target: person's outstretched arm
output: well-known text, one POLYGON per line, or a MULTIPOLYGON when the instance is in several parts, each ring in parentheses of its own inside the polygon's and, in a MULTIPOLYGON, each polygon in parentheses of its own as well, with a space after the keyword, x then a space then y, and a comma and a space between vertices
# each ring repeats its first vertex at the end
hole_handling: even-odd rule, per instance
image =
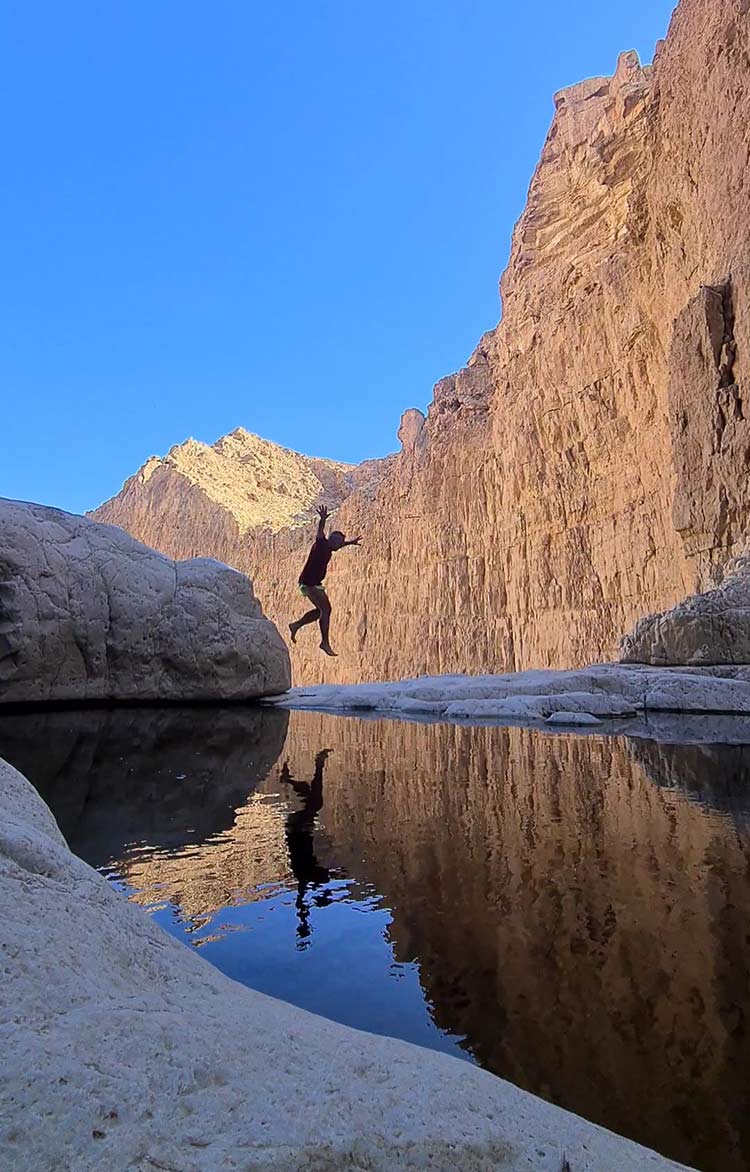
POLYGON ((346 540, 343 543, 344 546, 356 546, 360 545, 361 541, 361 537, 360 536, 354 538, 346 540))
POLYGON ((320 518, 318 526, 316 538, 319 540, 325 540, 325 527, 328 517, 328 510, 325 505, 321 505, 318 509, 319 518, 320 518))

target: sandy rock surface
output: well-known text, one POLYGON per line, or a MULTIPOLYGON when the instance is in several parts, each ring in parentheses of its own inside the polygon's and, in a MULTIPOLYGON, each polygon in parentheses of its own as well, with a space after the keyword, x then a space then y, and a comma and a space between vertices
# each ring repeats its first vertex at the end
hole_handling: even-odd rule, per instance
POLYGON ((167 700, 251 698, 281 691, 289 684, 289 655, 275 627, 265 618, 247 577, 211 559, 176 562, 134 540, 120 529, 42 506, 0 500, 0 702, 116 699, 167 700))
POLYGON ((561 1172, 566 1158, 577 1172, 639 1172, 679 1167, 458 1060, 339 1026, 237 985, 157 928, 144 913, 115 892, 103 878, 68 851, 46 806, 20 775, 3 761, 0 765, 0 902, 0 941, 4 970, 0 1014, 3 1061, 0 1071, 0 1149, 13 1172, 126 1172, 168 1168, 188 1172, 214 1172, 218 1169, 358 1170, 425 1169, 440 1172, 493 1170, 561 1172))

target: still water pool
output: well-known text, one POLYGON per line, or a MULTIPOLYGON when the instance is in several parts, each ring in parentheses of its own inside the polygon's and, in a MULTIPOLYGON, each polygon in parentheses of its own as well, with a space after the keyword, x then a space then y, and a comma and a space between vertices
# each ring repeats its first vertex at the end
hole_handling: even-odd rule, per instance
POLYGON ((231 707, 14 714, 0 718, 0 753, 28 775, 52 808, 71 846, 170 932, 240 982, 351 1025, 403 1038, 479 1064, 538 1095, 706 1172, 747 1172, 750 1160, 750 746, 686 745, 625 738, 552 736, 522 729, 425 725, 231 707))

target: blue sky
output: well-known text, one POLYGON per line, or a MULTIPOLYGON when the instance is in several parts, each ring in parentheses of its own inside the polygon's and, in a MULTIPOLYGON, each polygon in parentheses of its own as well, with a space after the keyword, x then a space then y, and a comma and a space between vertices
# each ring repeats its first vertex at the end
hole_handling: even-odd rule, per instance
POLYGON ((513 0, 287 0, 283 5, 244 0, 78 0, 5 0, 0 18, 4 174, 0 194, 4 241, 0 280, 0 377, 4 422, 0 494, 83 511, 113 494, 145 458, 191 436, 210 442, 238 425, 306 453, 354 461, 392 451, 401 410, 429 403, 433 382, 463 364, 481 334, 500 316, 497 283, 552 114, 552 92, 590 75, 613 72, 618 51, 635 47, 646 61, 668 26, 672 0, 569 0, 520 5, 513 0))

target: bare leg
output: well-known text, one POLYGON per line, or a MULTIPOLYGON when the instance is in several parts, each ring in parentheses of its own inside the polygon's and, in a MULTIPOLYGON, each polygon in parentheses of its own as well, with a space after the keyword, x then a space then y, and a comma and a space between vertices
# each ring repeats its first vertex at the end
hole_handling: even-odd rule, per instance
POLYGON ((289 628, 291 636, 292 643, 296 643, 296 637, 298 632, 302 627, 320 619, 320 612, 317 608, 308 612, 300 619, 289 624, 289 628))
POLYGON ((320 613, 319 621, 321 634, 321 642, 320 647, 328 656, 335 656, 335 653, 330 646, 329 637, 329 633, 331 613, 331 604, 324 590, 310 587, 308 591, 308 596, 316 605, 320 613))

